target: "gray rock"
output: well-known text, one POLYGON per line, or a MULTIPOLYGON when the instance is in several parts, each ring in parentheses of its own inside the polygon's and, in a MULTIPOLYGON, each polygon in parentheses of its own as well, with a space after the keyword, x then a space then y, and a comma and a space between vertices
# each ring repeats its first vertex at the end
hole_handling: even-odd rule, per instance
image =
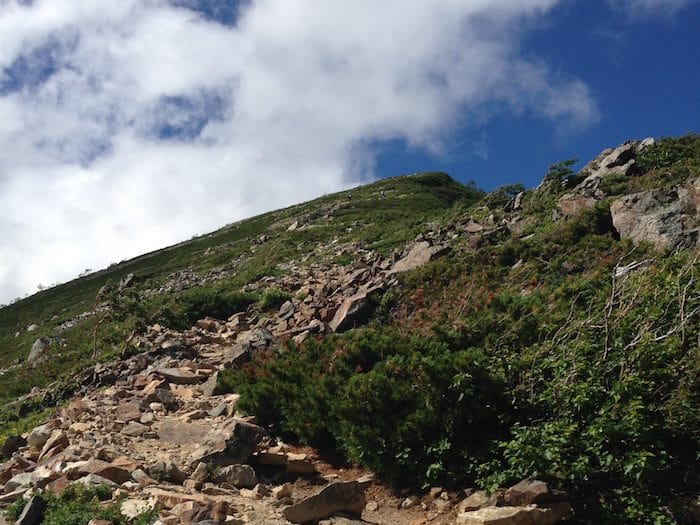
POLYGON ((412 270, 424 265, 431 260, 443 255, 449 251, 449 246, 442 244, 432 246, 429 241, 421 241, 413 244, 409 249, 407 255, 395 263, 389 274, 400 273, 412 270))
POLYGON ((210 433, 199 448, 189 457, 189 464, 194 466, 199 462, 213 463, 222 466, 246 463, 266 433, 263 428, 253 424, 238 420, 233 426, 221 431, 210 433))
POLYGON ((39 338, 33 343, 26 361, 31 362, 36 361, 45 354, 51 344, 51 340, 47 338, 39 338))
POLYGON ((570 513, 570 505, 567 503, 556 503, 547 507, 530 506, 524 507, 487 507, 476 511, 461 513, 457 515, 456 523, 462 525, 553 525, 565 519, 570 513))
POLYGON ((205 396, 216 396, 225 393, 225 389, 219 385, 219 372, 214 372, 206 381, 198 387, 205 396))
POLYGON ((235 369, 250 361, 251 357, 250 349, 247 345, 241 344, 236 344, 227 350, 224 356, 223 363, 226 368, 235 369))
POLYGON ((142 435, 149 430, 149 427, 145 425, 138 422, 132 421, 127 426, 122 429, 121 433, 128 436, 133 437, 143 436, 142 435))
POLYGON ((364 493, 364 487, 356 481, 348 482, 337 482, 329 484, 314 495, 304 499, 297 503, 284 509, 283 514, 286 519, 294 523, 302 524, 331 517, 335 513, 347 513, 353 516, 360 516, 366 504, 364 493))
POLYGON ((346 298, 336 312, 332 320, 330 321, 329 326, 334 332, 342 332, 365 323, 369 315, 371 308, 371 298, 373 294, 379 293, 384 290, 384 285, 382 284, 368 288, 362 288, 356 293, 350 297, 346 298))
POLYGON ((186 367, 171 368, 169 367, 157 368, 157 373, 171 383, 185 385, 202 383, 207 379, 207 375, 202 375, 186 367))
POLYGON ((694 181, 678 188, 653 190, 624 196, 611 204, 611 212, 613 225, 621 237, 630 239, 636 243, 645 241, 653 244, 658 248, 687 248, 698 246, 700 242, 699 234, 700 222, 697 214, 700 207, 700 177, 694 181))
POLYGON ((467 512, 481 509, 488 506, 495 505, 496 501, 488 496, 486 494, 483 490, 478 490, 473 493, 462 501, 458 506, 459 512, 467 512))
POLYGON ((505 494, 504 498, 507 503, 514 506, 555 502, 564 500, 563 495, 552 491, 544 481, 525 479, 508 489, 505 494))
POLYGON ((219 483, 227 482, 237 488, 252 488, 256 486, 258 482, 254 469, 249 465, 235 464, 223 468, 218 472, 217 479, 219 483))
POLYGON ((278 317, 282 320, 286 320, 293 316, 296 310, 293 303, 288 300, 283 303, 280 308, 278 313, 278 317))
POLYGON ((604 177, 615 174, 626 176, 632 175, 636 168, 635 157, 641 143, 637 141, 627 141, 616 148, 605 150, 580 170, 576 178, 580 181, 570 192, 565 194, 558 200, 557 209, 552 216, 554 220, 577 215, 584 210, 592 207, 607 196, 601 188, 601 181, 604 177))
POLYGON ((46 424, 34 428, 30 433, 27 439, 28 445, 34 448, 41 449, 51 436, 53 430, 46 424))
POLYGON ((163 421, 157 431, 159 438, 162 441, 179 445, 203 443, 210 431, 209 424, 201 423, 189 423, 178 421, 169 421, 163 421))

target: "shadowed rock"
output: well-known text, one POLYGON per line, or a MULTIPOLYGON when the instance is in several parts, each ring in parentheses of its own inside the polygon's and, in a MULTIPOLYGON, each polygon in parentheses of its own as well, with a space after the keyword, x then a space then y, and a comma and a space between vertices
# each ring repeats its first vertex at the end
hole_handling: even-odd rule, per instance
POLYGON ((294 523, 304 524, 326 518, 340 512, 360 516, 366 504, 363 486, 357 481, 331 483, 315 495, 308 497, 293 505, 284 509, 283 514, 286 519, 294 523))

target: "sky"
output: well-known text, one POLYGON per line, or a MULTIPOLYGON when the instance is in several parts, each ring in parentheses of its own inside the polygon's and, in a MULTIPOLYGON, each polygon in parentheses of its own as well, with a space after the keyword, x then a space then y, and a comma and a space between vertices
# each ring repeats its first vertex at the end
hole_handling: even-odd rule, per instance
POLYGON ((576 157, 584 164, 605 148, 636 138, 668 136, 700 131, 700 0, 355 0, 346 3, 323 0, 0 0, 0 304, 36 291, 38 287, 68 281, 86 269, 95 269, 205 233, 240 219, 381 178, 422 171, 445 171, 464 183, 472 180, 484 190, 512 182, 535 186, 552 163, 576 157))

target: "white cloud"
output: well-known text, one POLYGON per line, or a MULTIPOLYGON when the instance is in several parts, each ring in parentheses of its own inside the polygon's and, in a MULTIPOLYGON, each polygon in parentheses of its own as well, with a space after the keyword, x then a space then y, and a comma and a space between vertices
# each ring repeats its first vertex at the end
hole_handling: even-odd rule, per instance
POLYGON ((584 124, 596 118, 596 108, 585 85, 574 79, 556 77, 545 67, 517 56, 520 23, 551 8, 557 0, 404 0, 337 2, 322 0, 258 0, 246 6, 236 24, 223 25, 163 0, 37 0, 28 5, 0 0, 0 184, 0 302, 35 289, 37 284, 68 280, 86 267, 97 268, 223 225, 235 219, 302 200, 372 178, 373 140, 401 139, 421 147, 438 149, 452 126, 487 106, 539 115, 557 125, 584 124))
POLYGON ((624 10, 628 13, 634 16, 647 15, 660 13, 665 14, 672 14, 684 7, 698 0, 608 0, 608 3, 615 8, 624 10))

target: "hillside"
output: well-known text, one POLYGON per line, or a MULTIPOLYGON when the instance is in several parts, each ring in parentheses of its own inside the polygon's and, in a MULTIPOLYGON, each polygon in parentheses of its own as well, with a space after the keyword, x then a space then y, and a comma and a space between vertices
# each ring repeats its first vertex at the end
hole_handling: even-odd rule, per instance
MULTIPOLYGON (((12 476, 72 460, 65 454, 76 448, 79 459, 98 458, 100 446, 113 445, 101 460, 130 459, 119 468, 147 471, 149 482, 131 475, 119 483, 130 497, 154 496, 171 518, 175 504, 158 491, 184 486, 192 502, 210 480, 209 496, 248 497, 228 491, 217 468, 210 467, 231 453, 230 444, 247 449, 233 464, 250 464, 266 486, 288 480, 264 461, 280 461, 293 485, 294 497, 279 497, 284 505, 295 503, 315 485, 302 475, 320 471, 346 480, 353 467, 377 474, 363 518, 376 522, 487 523, 464 507, 465 490, 486 498, 472 512, 510 512, 525 502, 502 489, 528 477, 544 480, 550 487, 535 523, 555 523, 552 509, 573 508, 568 519, 580 523, 692 523, 697 517, 700 423, 700 294, 697 287, 700 191, 700 136, 690 135, 674 139, 632 141, 605 151, 575 174, 567 161, 552 166, 537 189, 507 186, 486 194, 438 172, 397 177, 235 223, 210 234, 134 259, 39 293, 0 310, 0 442, 9 437, 4 454, 13 456, 0 469, 5 495, 22 490, 12 476), (50 418, 49 433, 38 448, 19 436, 50 418), (224 450, 194 450, 210 432, 226 443, 224 450), (154 482, 157 461, 174 464, 183 477, 165 472, 154 482), (402 512, 382 507, 386 497, 397 497, 402 512), (315 467, 303 458, 294 473, 295 451, 315 458, 315 467)), ((245 520, 291 518, 289 507, 265 506, 267 495, 257 495, 245 520)), ((62 478, 54 471, 42 486, 62 478)))

